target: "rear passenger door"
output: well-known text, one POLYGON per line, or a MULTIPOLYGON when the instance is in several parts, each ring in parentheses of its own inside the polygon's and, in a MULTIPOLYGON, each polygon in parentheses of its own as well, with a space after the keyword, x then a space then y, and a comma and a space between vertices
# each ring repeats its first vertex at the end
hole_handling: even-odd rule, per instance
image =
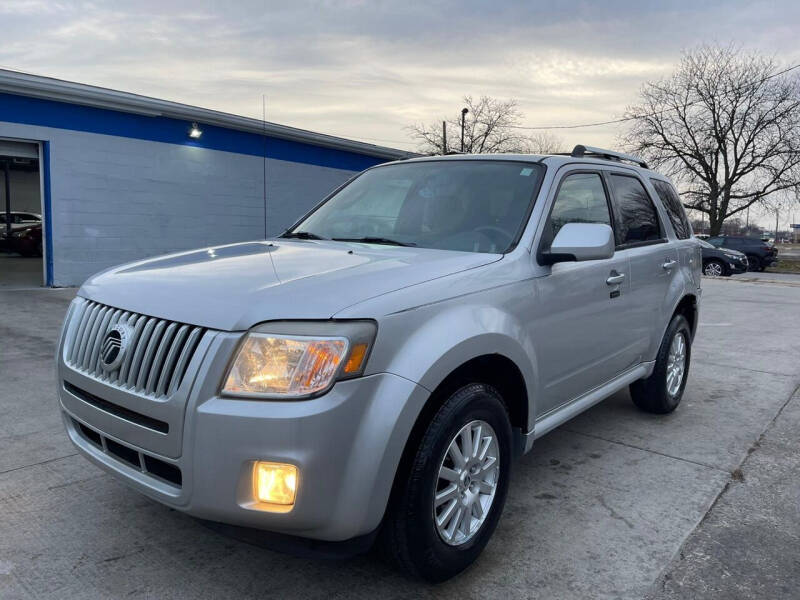
POLYGON ((696 288, 701 286, 702 252, 699 245, 692 237, 692 231, 678 193, 669 182, 658 179, 651 178, 650 182, 655 190, 662 205, 665 209, 676 238, 675 246, 678 253, 680 266, 683 271, 691 274, 692 283, 696 288))
POLYGON ((633 335, 637 358, 637 362, 653 360, 659 343, 666 320, 664 313, 670 286, 679 272, 678 254, 674 245, 668 243, 666 231, 659 218, 658 212, 642 180, 632 172, 611 171, 606 173, 612 192, 612 205, 615 212, 617 253, 628 258, 630 265, 630 295, 632 302, 628 323, 633 335))

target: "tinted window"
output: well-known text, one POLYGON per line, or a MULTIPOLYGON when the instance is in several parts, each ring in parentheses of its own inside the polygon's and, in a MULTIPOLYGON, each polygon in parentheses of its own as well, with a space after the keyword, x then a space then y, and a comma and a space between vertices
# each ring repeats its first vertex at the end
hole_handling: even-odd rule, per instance
POLYGON ((612 174, 611 178, 614 191, 617 221, 616 236, 618 245, 650 241, 661 239, 659 224, 656 210, 641 182, 636 177, 612 174))
POLYGON ((374 243, 397 243, 421 247, 463 251, 499 253, 505 252, 512 246, 525 223, 544 169, 539 164, 494 160, 433 160, 402 163, 374 168, 363 173, 334 195, 290 231, 288 235, 305 233, 333 240, 362 240, 374 243))
POLYGON ((675 232, 678 239, 686 239, 691 237, 691 228, 686 216, 679 196, 671 184, 663 181, 652 179, 651 180, 659 197, 667 212, 675 232))
POLYGON ((542 238, 542 251, 548 251, 558 231, 567 223, 602 223, 611 225, 607 200, 601 177, 598 173, 577 173, 565 177, 562 181, 542 238))

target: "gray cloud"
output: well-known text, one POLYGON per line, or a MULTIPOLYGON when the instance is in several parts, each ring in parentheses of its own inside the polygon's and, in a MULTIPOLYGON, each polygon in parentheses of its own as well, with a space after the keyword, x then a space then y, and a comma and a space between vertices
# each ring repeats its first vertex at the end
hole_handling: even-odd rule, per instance
MULTIPOLYGON (((261 115, 261 93, 268 96, 268 118, 285 124, 410 148, 404 126, 417 121, 431 121, 458 112, 463 94, 517 98, 529 124, 558 124, 605 120, 622 114, 643 81, 668 74, 683 49, 705 42, 736 43, 773 54, 782 62, 800 61, 794 26, 800 21, 800 6, 795 2, 566 2, 484 1, 382 2, 372 1, 316 2, 103 2, 55 0, 4 0, 0 4, 0 65, 77 81, 106 86, 257 117, 261 115)), ((617 131, 613 126, 559 133, 569 143, 612 144, 617 131)))

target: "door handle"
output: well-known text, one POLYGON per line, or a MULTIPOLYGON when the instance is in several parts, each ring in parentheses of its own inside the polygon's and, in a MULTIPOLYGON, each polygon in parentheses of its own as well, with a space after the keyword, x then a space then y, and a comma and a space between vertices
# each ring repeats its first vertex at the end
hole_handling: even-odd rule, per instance
POLYGON ((625 274, 616 274, 609 276, 606 280, 607 285, 614 285, 621 284, 625 278, 625 274))
POLYGON ((673 268, 677 263, 677 261, 670 259, 668 260, 662 264, 662 268, 666 270, 669 270, 673 268))

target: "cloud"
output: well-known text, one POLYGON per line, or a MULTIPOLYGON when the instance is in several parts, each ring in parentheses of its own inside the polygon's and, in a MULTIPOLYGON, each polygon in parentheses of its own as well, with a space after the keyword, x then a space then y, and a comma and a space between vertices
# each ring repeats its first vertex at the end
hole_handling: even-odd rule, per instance
MULTIPOLYGON (((267 96, 269 120, 305 128, 407 148, 413 147, 404 128, 410 123, 434 121, 457 113, 463 94, 516 98, 528 124, 542 125, 600 121, 619 116, 634 99, 642 82, 668 74, 684 49, 705 42, 734 42, 774 54, 783 62, 800 61, 792 24, 800 22, 800 7, 794 2, 558 2, 505 1, 489 3, 477 0, 416 2, 350 1, 317 3, 157 1, 121 2, 4 0, 0 5, 4 43, 0 44, 0 65, 57 77, 139 93, 260 118, 262 93, 267 96)), ((617 127, 607 127, 559 132, 567 143, 613 144, 617 127)))

